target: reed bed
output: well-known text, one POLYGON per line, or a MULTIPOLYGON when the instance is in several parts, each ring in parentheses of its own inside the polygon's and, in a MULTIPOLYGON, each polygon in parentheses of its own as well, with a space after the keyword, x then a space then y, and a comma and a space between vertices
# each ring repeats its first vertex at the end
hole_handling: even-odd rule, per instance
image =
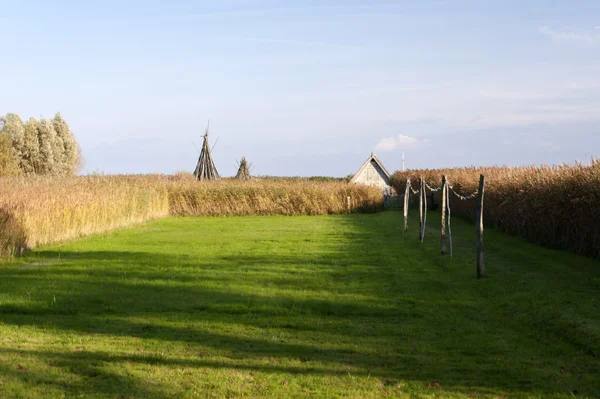
POLYGON ((294 179, 296 180, 253 180, 249 181, 225 180, 192 184, 185 182, 175 182, 169 185, 170 211, 172 215, 187 216, 232 216, 255 215, 315 215, 338 214, 348 212, 347 197, 351 198, 351 212, 373 212, 382 209, 382 193, 375 188, 336 182, 319 182, 294 179))
POLYGON ((22 252, 23 250, 45 244, 63 241, 82 236, 103 232, 168 215, 168 197, 165 191, 139 181, 111 177, 92 176, 88 177, 58 178, 33 177, 4 179, 0 181, 0 256, 9 257, 22 252))
MULTIPOLYGON (((404 192, 407 178, 417 187, 419 177, 423 176, 431 187, 441 185, 441 176, 445 174, 456 191, 464 196, 477 191, 480 173, 486 176, 484 216, 485 223, 507 233, 523 238, 548 247, 567 250, 595 258, 600 258, 600 212, 598 211, 600 202, 600 162, 592 161, 591 165, 576 164, 555 166, 497 167, 413 170, 393 173, 393 185, 398 192, 404 192)), ((453 214, 460 214, 474 220, 475 210, 475 201, 462 201, 450 193, 451 206, 453 214)))
POLYGON ((65 178, 38 177, 0 178, 0 257, 11 257, 38 246, 103 232, 170 215, 185 216, 295 215, 311 215, 347 213, 347 197, 351 196, 351 212, 370 212, 382 209, 383 205, 381 193, 374 188, 331 182, 317 182, 305 180, 260 180, 242 181, 230 179, 200 183, 187 174, 178 174, 173 176, 153 175, 93 176, 65 178))

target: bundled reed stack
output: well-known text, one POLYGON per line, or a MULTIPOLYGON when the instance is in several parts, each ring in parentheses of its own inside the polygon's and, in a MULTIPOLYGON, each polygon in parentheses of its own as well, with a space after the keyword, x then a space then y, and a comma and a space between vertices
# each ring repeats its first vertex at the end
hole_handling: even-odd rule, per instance
POLYGON ((194 176, 199 180, 215 180, 220 178, 211 155, 209 146, 208 141, 208 126, 204 135, 204 139, 201 152, 198 161, 196 168, 194 172, 194 176))
POLYGON ((251 178, 249 165, 245 157, 242 157, 241 162, 240 160, 238 171, 235 177, 236 179, 245 180, 250 180, 251 178))

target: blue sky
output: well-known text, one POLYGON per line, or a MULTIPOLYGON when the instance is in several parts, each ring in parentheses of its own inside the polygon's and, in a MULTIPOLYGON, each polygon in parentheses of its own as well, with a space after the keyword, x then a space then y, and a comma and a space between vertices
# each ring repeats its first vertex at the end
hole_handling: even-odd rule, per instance
POLYGON ((431 168, 470 165, 513 165, 585 161, 600 154, 600 2, 596 1, 258 1, 227 0, 219 1, 12 1, 0 0, 0 114, 15 112, 26 118, 52 115, 59 110, 68 121, 82 146, 88 172, 135 173, 193 171, 207 119, 211 120, 211 142, 218 141, 213 154, 221 175, 234 175, 236 161, 245 155, 254 166, 254 173, 277 175, 345 175, 355 172, 372 150, 376 151, 390 171, 401 167, 401 152, 405 151, 408 168, 431 168))

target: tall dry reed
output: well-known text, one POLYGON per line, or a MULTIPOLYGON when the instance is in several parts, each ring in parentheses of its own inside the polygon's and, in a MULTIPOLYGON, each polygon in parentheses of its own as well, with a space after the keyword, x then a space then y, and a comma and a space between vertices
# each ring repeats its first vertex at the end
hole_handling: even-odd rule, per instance
POLYGON ((246 182, 230 179, 208 182, 199 182, 185 174, 171 176, 155 175, 94 176, 63 178, 36 177, 0 178, 0 257, 11 257, 29 248, 111 230, 170 215, 187 216, 287 215, 314 215, 347 213, 347 197, 351 196, 351 212, 369 212, 379 210, 383 207, 381 192, 374 188, 335 182, 316 182, 299 179, 293 180, 254 180, 246 182))
POLYGON ((0 179, 0 256, 6 257, 21 253, 24 249, 96 233, 103 232, 168 215, 168 197, 165 190, 138 182, 125 180, 113 177, 91 176, 87 177, 55 178, 32 177, 0 179))
MULTIPOLYGON (((580 164, 555 166, 461 168, 433 170, 417 170, 393 173, 394 188, 399 192, 403 192, 408 176, 417 186, 419 177, 423 176, 431 187, 441 185, 441 175, 446 175, 456 191, 462 194, 470 194, 477 190, 480 173, 486 176, 484 219, 487 224, 510 234, 518 236, 548 247, 568 250, 596 258, 600 257, 600 162, 594 160, 590 166, 580 164)), ((453 212, 464 215, 474 220, 475 201, 461 201, 451 193, 450 199, 453 212)))
POLYGON ((252 215, 315 215, 338 214, 347 212, 347 197, 351 196, 351 212, 372 212, 382 209, 382 195, 379 190, 371 187, 335 182, 319 182, 303 180, 252 180, 248 181, 230 180, 221 181, 190 183, 174 182, 169 187, 169 198, 171 214, 185 216, 229 216, 252 215))

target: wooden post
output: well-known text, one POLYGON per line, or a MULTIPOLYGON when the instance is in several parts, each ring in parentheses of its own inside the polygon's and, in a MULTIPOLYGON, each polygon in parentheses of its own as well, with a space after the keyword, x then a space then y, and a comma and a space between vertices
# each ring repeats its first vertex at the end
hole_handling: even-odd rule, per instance
POLYGON ((410 178, 408 178, 407 181, 404 198, 404 230, 402 231, 406 232, 408 229, 408 210, 409 206, 410 188, 410 178))
POLYGON ((479 186, 477 202, 477 210, 476 214, 477 220, 477 225, 476 229, 477 235, 477 278, 483 278, 485 274, 484 261, 483 234, 483 219, 484 189, 485 179, 483 175, 480 175, 480 179, 479 186))
POLYGON ((445 255, 447 250, 446 235, 446 190, 446 176, 444 175, 442 176, 441 193, 441 255, 445 255))
POLYGON ((421 190, 423 201, 423 227, 421 237, 421 242, 424 242, 425 230, 426 232, 427 214, 428 207, 427 198, 426 183, 425 179, 422 179, 422 183, 421 190))
POLYGON ((422 176, 419 180, 420 184, 419 185, 420 189, 419 194, 419 215, 420 219, 419 223, 419 240, 421 240, 423 229, 423 189, 422 191, 423 185, 423 180, 422 176))
POLYGON ((351 212, 351 197, 349 196, 347 196, 347 211, 349 215, 351 212))

